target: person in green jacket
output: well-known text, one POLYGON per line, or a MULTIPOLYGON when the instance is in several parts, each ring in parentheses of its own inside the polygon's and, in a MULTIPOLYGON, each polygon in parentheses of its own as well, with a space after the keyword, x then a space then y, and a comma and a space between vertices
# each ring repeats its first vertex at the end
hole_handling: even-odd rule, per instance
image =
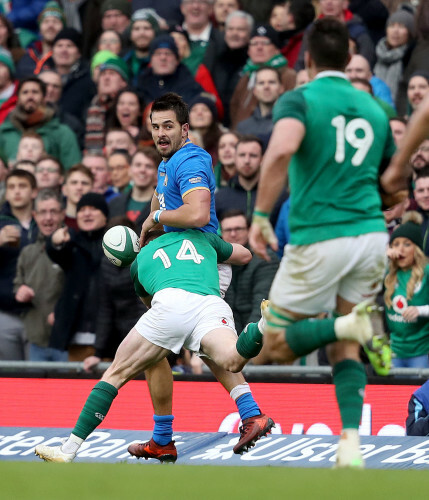
POLYGON ((61 123, 58 118, 54 117, 54 111, 43 104, 46 93, 46 84, 35 77, 29 77, 19 81, 17 92, 17 105, 0 127, 0 148, 5 154, 10 162, 16 159, 19 141, 25 131, 35 131, 42 137, 46 153, 55 157, 68 169, 73 165, 81 161, 81 152, 75 135, 69 127, 61 123))
POLYGON ((429 368, 429 266, 423 251, 423 241, 421 230, 422 216, 416 212, 407 212, 404 217, 402 224, 395 229, 390 238, 390 246, 387 252, 389 259, 389 271, 385 279, 385 291, 384 295, 387 325, 390 333, 391 345, 393 352, 396 356, 393 360, 393 367, 420 368, 429 368))

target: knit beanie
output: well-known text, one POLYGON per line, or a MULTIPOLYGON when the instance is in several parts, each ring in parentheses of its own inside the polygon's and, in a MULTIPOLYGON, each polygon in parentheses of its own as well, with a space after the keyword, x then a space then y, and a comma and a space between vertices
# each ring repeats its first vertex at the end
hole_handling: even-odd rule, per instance
POLYGON ((127 64, 123 60, 118 57, 111 57, 104 62, 100 67, 100 74, 105 70, 110 69, 117 72, 122 78, 127 83, 129 79, 129 70, 127 64))
POLYGON ((280 38, 277 31, 270 25, 266 24, 256 24, 253 30, 250 38, 257 37, 265 37, 269 39, 277 48, 281 48, 281 43, 280 38))
POLYGON ((197 104, 200 103, 204 104, 208 107, 212 114, 214 122, 218 120, 218 115, 216 105, 216 101, 215 97, 211 94, 205 92, 198 95, 194 98, 192 100, 189 104, 189 111, 191 111, 192 107, 197 104))
POLYGON ((409 33, 410 37, 415 38, 415 24, 414 15, 408 9, 404 9, 400 8, 400 9, 396 11, 392 14, 388 18, 386 26, 396 23, 404 25, 407 29, 409 33))
POLYGON ((120 59, 119 56, 118 56, 110 51, 106 50, 103 50, 96 52, 92 58, 90 68, 91 66, 91 71, 93 74, 94 69, 98 66, 104 63, 110 59, 120 59))
POLYGON ((0 47, 0 63, 4 64, 8 69, 10 74, 10 78, 13 79, 14 77, 15 71, 15 67, 11 53, 6 49, 2 47, 0 47))
POLYGON ((418 247, 423 250, 423 240, 421 226, 415 222, 407 221, 395 229, 392 234, 390 238, 390 244, 392 244, 395 238, 402 237, 409 239, 418 247))
POLYGON ((174 40, 173 37, 167 34, 163 34, 156 37, 150 44, 149 53, 149 57, 151 58, 153 54, 157 49, 162 48, 166 48, 171 50, 175 55, 178 60, 179 58, 178 49, 174 40))
POLYGON ((76 29, 72 28, 65 28, 59 32, 55 38, 53 42, 53 46, 54 45, 60 40, 69 40, 76 45, 80 53, 82 50, 82 36, 76 29))
POLYGON ((153 29, 156 35, 160 32, 160 26, 158 20, 155 16, 156 12, 149 8, 143 8, 134 12, 131 18, 131 26, 137 21, 145 21, 149 22, 153 29))
POLYGON ((131 1, 127 0, 106 0, 101 4, 100 11, 102 16, 109 10, 118 10, 127 17, 131 19, 132 9, 131 1))
POLYGON ((44 9, 40 13, 38 17, 38 24, 40 25, 45 18, 49 16, 59 18, 62 23, 64 28, 66 24, 66 20, 64 12, 61 6, 55 1, 48 1, 45 5, 44 9))
POLYGON ((109 208, 107 203, 103 195, 98 193, 90 192, 83 195, 77 204, 76 213, 81 209, 86 206, 90 206, 100 210, 108 219, 109 213, 109 208))
POLYGON ((416 70, 416 71, 412 73, 408 80, 408 84, 412 78, 419 76, 423 78, 429 83, 429 72, 424 70, 416 70))

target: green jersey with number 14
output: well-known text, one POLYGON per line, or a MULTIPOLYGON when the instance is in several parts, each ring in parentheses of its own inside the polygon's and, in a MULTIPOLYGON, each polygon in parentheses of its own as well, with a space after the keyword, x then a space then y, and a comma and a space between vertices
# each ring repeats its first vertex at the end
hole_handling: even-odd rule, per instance
POLYGON ((206 233, 196 230, 187 230, 182 232, 170 232, 152 241, 141 250, 131 267, 131 275, 136 293, 140 297, 152 295, 165 288, 177 288, 201 295, 213 295, 220 296, 217 263, 225 261, 231 256, 233 249, 232 245, 224 241, 214 233, 206 233))
POLYGON ((383 110, 370 95, 353 87, 342 72, 323 72, 312 82, 281 96, 275 106, 273 114, 274 123, 285 118, 295 118, 305 125, 305 136, 298 150, 291 160, 289 170, 289 183, 291 195, 289 222, 291 236, 290 244, 305 245, 319 241, 374 232, 385 231, 385 226, 378 189, 379 168, 383 159, 388 159, 393 155, 395 148, 388 120, 383 110))

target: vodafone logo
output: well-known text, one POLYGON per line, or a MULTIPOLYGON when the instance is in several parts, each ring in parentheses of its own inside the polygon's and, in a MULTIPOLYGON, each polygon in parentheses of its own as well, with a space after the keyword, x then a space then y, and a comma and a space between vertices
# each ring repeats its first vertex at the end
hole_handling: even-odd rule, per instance
POLYGON ((402 314, 407 307, 408 307, 408 303, 406 297, 402 296, 403 295, 399 295, 393 298, 393 308, 396 313, 402 314))
POLYGON ((227 325, 229 324, 226 318, 223 318, 222 317, 221 322, 223 325, 227 325))

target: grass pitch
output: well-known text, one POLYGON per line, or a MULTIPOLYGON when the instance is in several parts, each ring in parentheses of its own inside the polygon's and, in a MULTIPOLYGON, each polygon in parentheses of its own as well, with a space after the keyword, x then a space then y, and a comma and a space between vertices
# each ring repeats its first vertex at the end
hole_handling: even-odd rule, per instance
POLYGON ((64 499, 77 500, 139 499, 150 500, 230 500, 269 500, 273 499, 302 500, 308 499, 381 500, 406 499, 411 497, 415 500, 428 498, 429 484, 429 475, 427 471, 409 470, 366 470, 362 471, 276 467, 241 467, 197 466, 162 464, 106 464, 88 463, 54 464, 40 462, 0 462, 1 491, 0 498, 4 500, 60 500, 64 499))

